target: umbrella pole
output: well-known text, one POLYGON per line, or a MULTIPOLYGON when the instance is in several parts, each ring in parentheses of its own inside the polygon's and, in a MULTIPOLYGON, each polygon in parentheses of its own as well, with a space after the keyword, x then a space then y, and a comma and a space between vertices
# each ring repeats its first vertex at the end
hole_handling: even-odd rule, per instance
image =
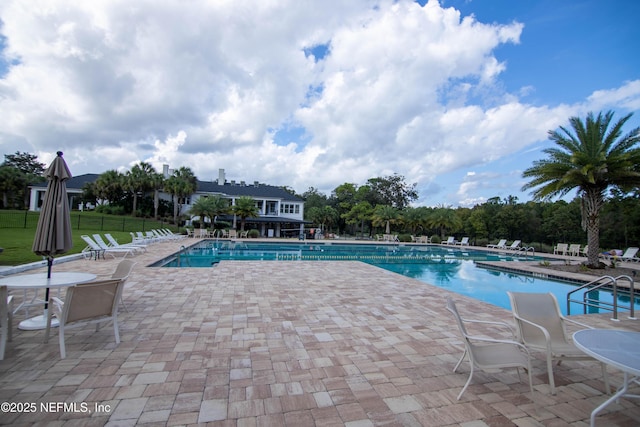
MULTIPOLYGON (((49 256, 47 259, 47 266, 48 264, 47 273, 47 278, 50 279, 51 277, 51 273, 53 262, 53 257, 49 256)), ((47 286, 45 293, 45 303, 44 305, 45 315, 47 315, 48 307, 49 293, 49 289, 47 286)))

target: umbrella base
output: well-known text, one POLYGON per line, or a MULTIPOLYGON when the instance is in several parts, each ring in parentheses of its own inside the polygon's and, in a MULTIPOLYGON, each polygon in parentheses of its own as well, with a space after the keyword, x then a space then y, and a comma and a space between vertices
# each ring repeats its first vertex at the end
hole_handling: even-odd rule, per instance
MULTIPOLYGON (((46 319, 44 315, 40 315, 23 321, 18 325, 18 329, 23 330, 37 330, 46 329, 46 319)), ((52 318, 51 323, 51 327, 59 327, 59 322, 57 318, 52 318)))

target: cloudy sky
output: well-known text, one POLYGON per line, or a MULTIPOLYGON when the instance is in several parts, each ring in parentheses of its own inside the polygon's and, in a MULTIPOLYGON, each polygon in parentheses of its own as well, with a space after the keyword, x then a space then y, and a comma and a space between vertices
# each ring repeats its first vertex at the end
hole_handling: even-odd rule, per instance
POLYGON ((417 183, 420 205, 471 206, 492 197, 517 196, 521 202, 531 198, 522 192, 522 172, 548 148, 547 131, 568 123, 569 117, 613 109, 617 118, 635 112, 627 130, 640 125, 640 57, 638 53, 640 2, 624 0, 528 0, 445 0, 437 1, 383 0, 96 0, 81 2, 73 0, 0 1, 0 150, 3 155, 21 151, 35 154, 46 164, 61 149, 73 174, 100 173, 110 169, 127 170, 138 161, 147 161, 161 171, 163 164, 191 167, 200 180, 215 180, 223 167, 228 179, 288 186, 301 193, 313 186, 327 195, 341 183, 364 184, 369 178, 400 174, 410 183, 417 183))

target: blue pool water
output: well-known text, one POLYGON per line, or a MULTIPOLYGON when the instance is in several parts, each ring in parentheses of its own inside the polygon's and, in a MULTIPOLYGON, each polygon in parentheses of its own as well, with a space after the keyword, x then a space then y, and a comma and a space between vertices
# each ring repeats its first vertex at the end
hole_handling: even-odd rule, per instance
MULTIPOLYGON (((562 311, 566 314, 566 294, 576 288, 576 284, 561 282, 507 272, 496 271, 478 267, 475 261, 510 261, 514 262, 540 260, 545 258, 515 252, 501 253, 474 250, 461 247, 422 245, 394 245, 323 243, 271 243, 235 241, 211 241, 200 242, 155 264, 164 267, 211 267, 223 260, 239 261, 246 260, 270 260, 291 261, 302 260, 325 261, 357 260, 477 299, 505 308, 510 309, 507 291, 530 292, 552 292, 558 300, 562 311)), ((599 292, 599 300, 609 302, 613 300, 610 292, 599 292)), ((582 305, 572 304, 571 314, 583 313, 582 305)), ((620 304, 628 305, 628 301, 619 296, 620 304)), ((636 310, 640 310, 640 301, 636 301, 636 310)))

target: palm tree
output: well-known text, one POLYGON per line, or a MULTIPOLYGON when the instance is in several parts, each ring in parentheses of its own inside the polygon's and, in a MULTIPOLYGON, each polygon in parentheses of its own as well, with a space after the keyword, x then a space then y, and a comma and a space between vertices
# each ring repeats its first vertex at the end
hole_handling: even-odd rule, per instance
POLYGON ((122 189, 123 175, 115 170, 108 170, 100 175, 95 182, 95 188, 96 196, 103 202, 107 201, 107 204, 112 204, 122 199, 123 191, 122 189))
POLYGON ((189 167, 181 167, 174 171, 171 177, 168 178, 165 183, 165 191, 170 194, 171 194, 174 201, 174 223, 178 224, 178 215, 181 209, 182 204, 181 201, 195 192, 197 188, 197 179, 189 167))
POLYGON ((257 205, 256 207, 255 200, 251 197, 247 196, 243 196, 236 199, 235 204, 233 207, 233 212, 241 218, 241 231, 244 231, 244 229, 246 218, 252 217, 256 217, 260 214, 257 205))
POLYGON ((431 227, 440 229, 441 239, 444 239, 446 229, 455 230, 462 227, 462 222, 455 211, 453 209, 446 207, 439 207, 433 210, 427 219, 427 225, 431 227))
POLYGON ((388 205, 377 205, 374 209, 372 217, 372 225, 377 226, 385 225, 385 233, 390 235, 390 225, 397 223, 400 219, 400 213, 397 209, 392 206, 388 205))
POLYGON ((154 193, 154 218, 158 218, 158 212, 160 201, 159 195, 160 191, 164 188, 165 184, 165 178, 163 174, 155 172, 150 175, 150 186, 154 193))
POLYGON ((200 229, 205 229, 205 219, 210 216, 210 208, 209 197, 201 196, 191 204, 191 208, 189 209, 189 213, 194 216, 200 216, 200 229))
POLYGON ((622 137, 622 128, 633 114, 629 114, 612 125, 613 112, 609 111, 605 114, 599 113, 597 117, 589 112, 584 123, 577 116, 568 119, 573 131, 561 126, 559 131, 549 131, 549 139, 557 144, 557 147, 549 148, 543 151, 549 158, 533 162, 533 166, 523 172, 523 177, 533 179, 523 186, 523 190, 535 189, 532 194, 536 200, 547 200, 557 196, 562 197, 575 188, 581 200, 582 225, 587 231, 588 252, 587 257, 587 265, 592 268, 601 267, 598 259, 599 245, 600 211, 604 203, 607 189, 611 187, 617 188, 624 192, 637 189, 640 184, 640 149, 635 147, 640 140, 640 128, 636 128, 622 137))
POLYGON ((361 228, 361 234, 364 234, 364 225, 365 221, 370 221, 373 213, 373 208, 368 201, 361 201, 352 206, 350 210, 346 213, 341 215, 342 218, 345 219, 346 224, 352 225, 354 233, 355 235, 358 222, 360 222, 361 228))
POLYGON ((153 186, 153 174, 157 173, 151 164, 145 162, 141 162, 133 166, 129 172, 125 175, 124 182, 124 187, 132 193, 133 199, 132 216, 136 216, 138 194, 142 195, 153 186))
POLYGON ((211 196, 207 199, 209 199, 209 212, 212 219, 212 223, 215 223, 215 218, 222 215, 229 213, 231 211, 230 200, 217 195, 215 196, 211 196))
POLYGON ((200 216, 201 220, 201 224, 200 228, 204 228, 205 218, 210 218, 213 227, 215 217, 227 213, 229 210, 229 205, 228 200, 216 195, 217 196, 207 196, 199 197, 191 206, 189 213, 195 216, 200 216))
POLYGON ((333 207, 329 206, 325 206, 321 209, 320 218, 320 222, 322 226, 323 234, 325 231, 325 227, 329 225, 329 231, 331 231, 331 226, 336 222, 338 217, 338 213, 333 207))

